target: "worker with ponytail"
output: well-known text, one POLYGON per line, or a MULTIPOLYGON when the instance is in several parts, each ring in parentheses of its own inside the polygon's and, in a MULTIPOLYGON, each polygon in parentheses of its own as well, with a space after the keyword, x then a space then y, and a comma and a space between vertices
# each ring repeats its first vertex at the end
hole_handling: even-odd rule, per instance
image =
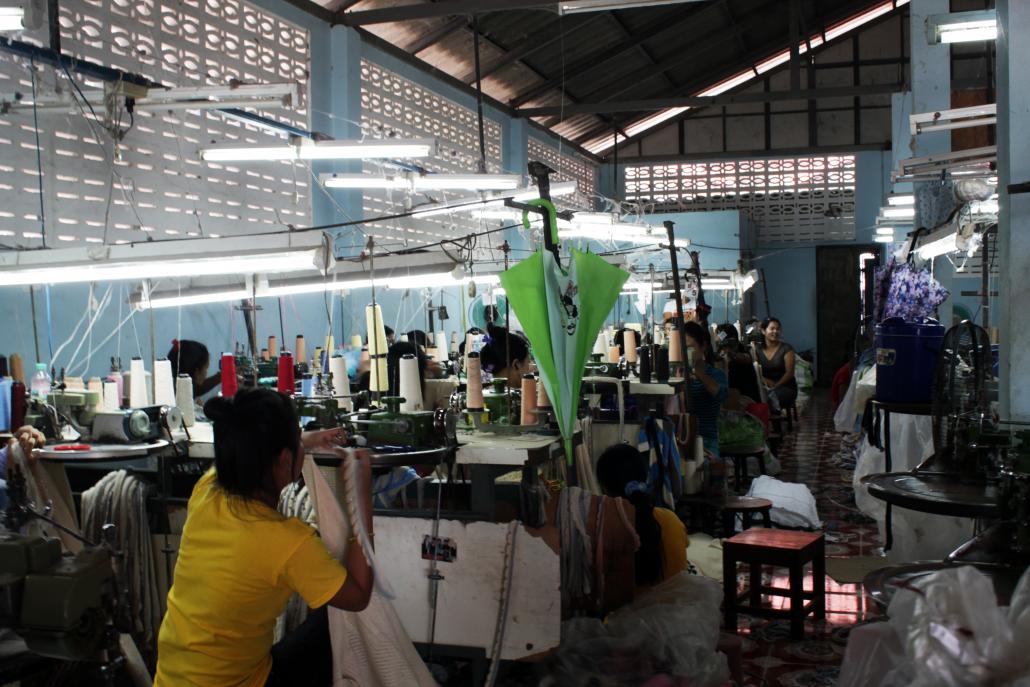
POLYGON ((667 509, 655 507, 647 485, 648 468, 645 457, 635 447, 628 444, 616 444, 605 450, 599 458, 596 469, 599 484, 606 496, 626 498, 635 508, 635 529, 641 544, 635 555, 635 572, 637 589, 644 589, 659 583, 687 569, 686 551, 688 544, 686 528, 675 513, 667 509))

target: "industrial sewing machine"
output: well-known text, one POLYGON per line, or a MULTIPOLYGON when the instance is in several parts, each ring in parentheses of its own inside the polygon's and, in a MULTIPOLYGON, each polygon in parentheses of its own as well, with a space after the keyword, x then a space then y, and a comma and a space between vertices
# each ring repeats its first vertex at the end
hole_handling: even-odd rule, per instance
POLYGON ((131 632, 132 624, 127 612, 127 591, 119 580, 126 580, 123 556, 113 548, 115 525, 105 525, 103 529, 104 544, 93 543, 49 518, 49 506, 40 511, 28 500, 24 475, 14 468, 8 478, 9 504, 2 517, 6 530, 0 529, 0 627, 10 628, 24 640, 28 649, 37 655, 69 661, 93 661, 99 663, 101 674, 108 684, 114 684, 115 677, 125 660, 119 648, 119 633, 131 632), (62 552, 61 540, 20 534, 19 530, 31 519, 40 519, 82 541, 86 546, 76 553, 62 552))

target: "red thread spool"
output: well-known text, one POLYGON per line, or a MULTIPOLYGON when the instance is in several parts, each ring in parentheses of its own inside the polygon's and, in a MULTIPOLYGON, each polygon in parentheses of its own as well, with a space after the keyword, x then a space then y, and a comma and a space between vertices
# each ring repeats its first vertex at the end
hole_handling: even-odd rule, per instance
POLYGON ((229 397, 234 396, 238 389, 234 355, 230 354, 223 354, 221 362, 221 392, 223 397, 229 397))
POLYGON ((278 362, 278 373, 277 390, 282 393, 293 396, 295 388, 293 355, 284 350, 279 357, 278 362))

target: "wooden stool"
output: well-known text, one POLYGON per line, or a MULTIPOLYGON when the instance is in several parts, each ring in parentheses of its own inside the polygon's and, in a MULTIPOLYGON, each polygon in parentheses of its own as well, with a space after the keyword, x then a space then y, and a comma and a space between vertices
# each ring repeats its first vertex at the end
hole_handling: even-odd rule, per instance
POLYGON ((727 496, 721 506, 723 521, 724 537, 731 537, 735 531, 735 522, 736 514, 740 513, 742 517, 742 530, 748 530, 752 524, 752 519, 755 514, 761 514, 765 528, 772 528, 770 511, 773 503, 767 499, 744 496, 727 496))
POLYGON ((737 632, 737 612, 764 617, 790 619, 791 637, 797 640, 804 638, 804 618, 811 612, 816 619, 825 619, 825 551, 823 534, 785 530, 753 528, 745 531, 723 542, 724 574, 724 619, 726 632, 737 632), (762 565, 769 565, 789 568, 790 587, 786 589, 762 586, 762 565), (790 610, 782 610, 761 607, 762 594, 786 596, 790 599, 790 610), (749 564, 749 590, 737 595, 737 562, 749 564), (813 569, 813 591, 805 592, 803 588, 803 568, 810 561, 813 569), (741 601, 749 598, 749 605, 741 605, 741 601))
POLYGON ((734 466, 734 486, 737 491, 743 491, 743 481, 749 479, 749 457, 756 457, 760 475, 766 475, 764 462, 765 454, 765 447, 763 447, 744 451, 720 450, 721 457, 732 459, 734 466))

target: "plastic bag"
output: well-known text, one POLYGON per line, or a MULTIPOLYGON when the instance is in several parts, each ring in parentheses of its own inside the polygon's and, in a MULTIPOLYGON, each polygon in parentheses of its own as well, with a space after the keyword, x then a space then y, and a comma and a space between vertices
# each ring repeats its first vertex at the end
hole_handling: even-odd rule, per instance
POLYGON ((542 687, 572 687, 589 685, 600 687, 637 687, 657 678, 664 684, 680 687, 718 687, 726 683, 730 676, 725 655, 716 651, 720 621, 721 585, 711 580, 681 572, 639 596, 633 603, 609 615, 605 623, 593 618, 576 618, 563 623, 563 642, 549 664, 549 673, 541 683, 542 687))
POLYGON ((764 430, 761 420, 749 413, 736 411, 723 411, 719 417, 718 431, 720 452, 748 452, 765 445, 764 430))
POLYGON ((795 379, 800 393, 810 395, 814 385, 814 374, 812 364, 799 356, 795 356, 795 379))
POLYGON ((898 590, 888 609, 889 621, 860 627, 851 633, 838 687, 856 687, 874 684, 880 687, 966 687, 993 686, 1030 687, 1030 654, 1027 650, 1027 638, 1030 634, 1030 573, 1024 573, 1007 608, 998 606, 991 579, 971 565, 943 570, 917 583, 914 588, 898 590))
POLYGON ((784 527, 796 527, 816 529, 823 527, 818 515, 815 499, 808 487, 803 484, 783 482, 772 477, 761 475, 753 481, 747 495, 753 497, 768 499, 774 504, 769 514, 773 522, 784 527))

